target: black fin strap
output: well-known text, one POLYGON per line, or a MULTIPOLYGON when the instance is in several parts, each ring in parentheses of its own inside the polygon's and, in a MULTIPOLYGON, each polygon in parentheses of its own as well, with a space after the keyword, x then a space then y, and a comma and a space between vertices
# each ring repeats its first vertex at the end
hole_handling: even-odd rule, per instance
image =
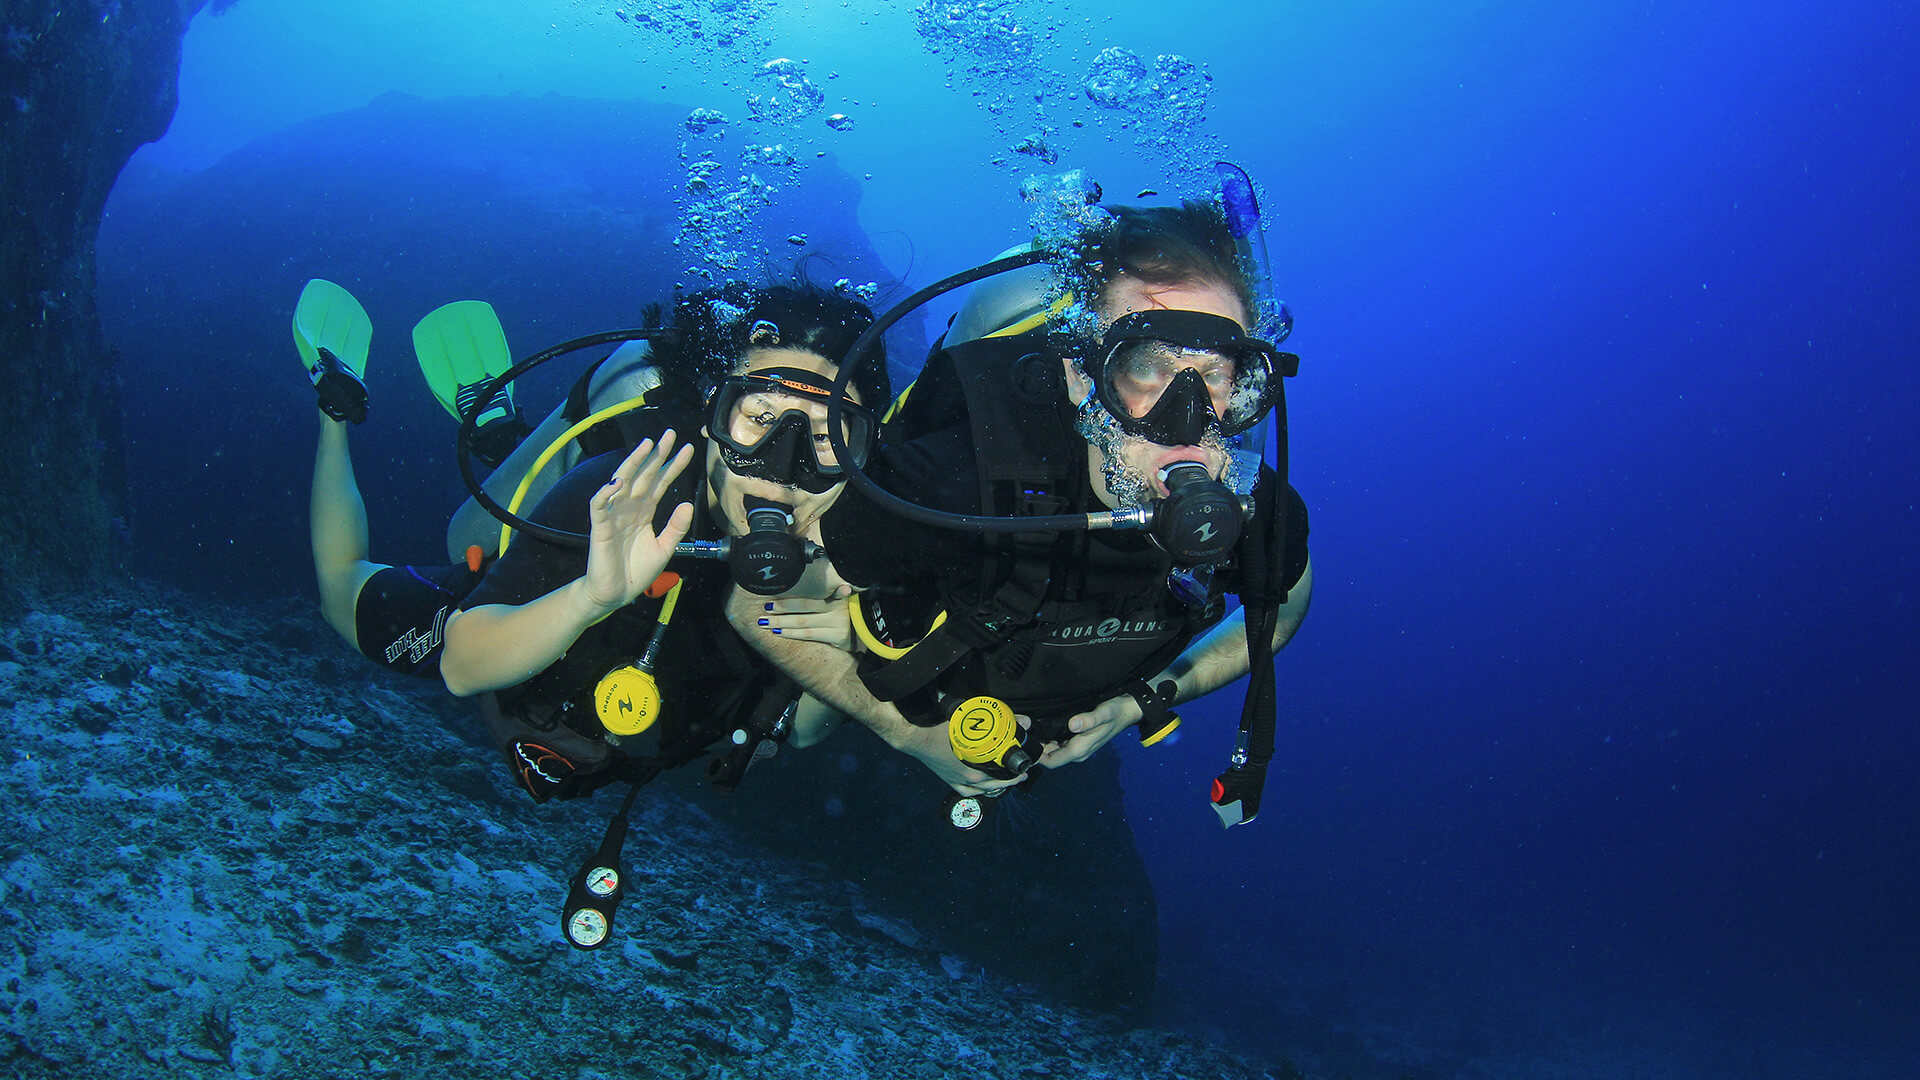
POLYGON ((317 350, 318 362, 314 370, 313 380, 318 396, 320 409, 330 418, 338 422, 362 423, 368 413, 368 397, 364 382, 328 349, 321 347, 317 350))

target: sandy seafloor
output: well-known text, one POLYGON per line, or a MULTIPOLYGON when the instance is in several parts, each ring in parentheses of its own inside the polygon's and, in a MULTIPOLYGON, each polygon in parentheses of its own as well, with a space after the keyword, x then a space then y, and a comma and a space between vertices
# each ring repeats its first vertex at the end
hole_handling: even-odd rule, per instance
POLYGON ((616 939, 597 953, 574 952, 559 937, 557 910, 577 861, 598 842, 613 800, 539 807, 508 789, 503 769, 464 733, 465 709, 435 685, 378 675, 295 600, 241 610, 146 586, 44 601, 0 616, 0 702, 9 736, 0 784, 0 1075, 26 1077, 205 1075, 557 1077, 1287 1077, 1288 1063, 1248 1061, 1167 1030, 1128 1029, 942 954, 908 923, 870 908, 857 888, 806 862, 758 852, 668 790, 638 800, 625 859, 638 885, 619 913, 616 939))

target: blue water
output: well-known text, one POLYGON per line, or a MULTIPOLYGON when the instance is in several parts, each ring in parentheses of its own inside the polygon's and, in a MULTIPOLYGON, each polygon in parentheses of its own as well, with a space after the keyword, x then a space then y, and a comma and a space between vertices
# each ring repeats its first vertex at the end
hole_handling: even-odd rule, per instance
MULTIPOLYGON (((672 36, 614 17, 615 3, 244 0, 189 32, 175 126, 140 164, 197 171, 256 138, 396 89, 424 97, 557 93, 723 109, 743 129, 755 68, 777 55, 804 60, 826 103, 784 135, 802 178, 820 151, 862 183, 857 214, 893 273, 914 287, 989 257, 1028 232, 1017 183, 1028 174, 1082 167, 1114 198, 1181 190, 1216 150, 1243 163, 1261 185, 1280 292, 1297 314, 1302 373, 1290 388, 1295 482, 1313 510, 1316 610, 1280 661, 1283 728, 1265 815, 1224 834, 1204 804, 1204 785, 1222 763, 1234 702, 1195 707, 1179 745, 1126 756, 1129 813, 1159 891, 1165 1015, 1252 1047, 1339 1059, 1338 1030, 1415 1043, 1458 1068, 1519 1045, 1586 1076, 1920 1075, 1920 755, 1915 688, 1920 236, 1914 206, 1920 95, 1908 55, 1920 18, 1909 3, 1268 4, 1002 3, 1033 48, 1013 74, 971 75, 994 39, 932 55, 905 4, 726 5, 750 30, 722 44, 713 3, 622 7, 705 15, 703 37, 672 36), (1202 123, 1098 108, 1076 90, 1095 53, 1182 54, 1212 74, 1202 123), (1035 126, 1035 94, 1056 126, 1054 167, 1007 149, 1035 126)), ((396 532, 429 537, 438 526, 422 506, 396 532)))

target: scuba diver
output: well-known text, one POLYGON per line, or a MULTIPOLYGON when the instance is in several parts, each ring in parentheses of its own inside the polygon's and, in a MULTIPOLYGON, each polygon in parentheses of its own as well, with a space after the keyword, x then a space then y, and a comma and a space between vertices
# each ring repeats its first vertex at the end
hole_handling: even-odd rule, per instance
MULTIPOLYGON (((1170 709, 1256 672, 1231 766, 1213 786, 1212 804, 1228 827, 1255 816, 1274 733, 1271 653, 1293 637, 1312 594, 1305 505, 1285 481, 1283 382, 1299 361, 1251 331, 1282 339, 1291 317, 1262 296, 1251 186, 1237 169, 1222 201, 1153 208, 1109 207, 1101 225, 1083 228, 1062 250, 1006 258, 923 290, 883 317, 875 332, 938 293, 998 273, 975 289, 887 420, 882 443, 820 524, 836 570, 858 590, 850 605, 858 655, 755 630, 762 601, 739 595, 731 610, 736 627, 807 690, 919 760, 962 796, 949 804, 954 825, 971 827, 991 797, 1048 769, 1085 759, 1130 726, 1151 744, 1179 723, 1170 709), (1270 413, 1279 429, 1276 469, 1260 462, 1270 413), (1244 604, 1228 615, 1228 593, 1244 604)), ((861 342, 844 362, 840 378, 862 370, 861 342)))
POLYGON ((843 391, 835 388, 836 361, 874 321, 867 306, 805 282, 759 289, 736 281, 678 300, 667 327, 656 304, 642 328, 575 339, 513 364, 492 308, 476 300, 444 305, 415 326, 414 344, 434 396, 462 423, 457 457, 473 498, 448 526, 454 569, 395 568, 367 562, 366 518, 346 448, 345 425, 365 420, 368 319, 346 290, 316 279, 303 293, 293 330, 324 417, 314 484, 314 548, 327 620, 369 657, 410 674, 440 677, 455 695, 485 693, 481 710, 517 784, 537 801, 582 796, 613 782, 631 786, 599 849, 575 876, 561 922, 567 941, 584 950, 605 944, 623 891, 620 853, 634 796, 657 774, 726 745, 710 762, 708 778, 724 792, 782 740, 805 747, 830 732, 834 717, 745 645, 726 622, 724 594, 735 585, 778 606, 760 625, 839 648, 851 647, 845 585, 820 555, 817 520, 878 436, 866 404, 889 398, 884 358, 843 391), (559 355, 616 340, 625 344, 589 368, 530 438, 511 397, 514 378, 559 355), (838 439, 827 438, 828 402, 839 393, 838 439), (483 485, 473 474, 474 458, 495 467, 483 485), (678 555, 685 574, 661 571, 678 555))
MULTIPOLYGON (((872 311, 853 299, 804 283, 758 288, 734 282, 679 299, 667 327, 652 332, 646 359, 658 382, 636 406, 616 418, 619 448, 588 458, 552 485, 448 623, 441 676, 455 695, 485 694, 481 706, 517 784, 537 801, 582 796, 610 783, 638 784, 724 744, 708 765, 715 786, 728 791, 771 739, 808 745, 827 730, 825 710, 744 644, 725 619, 726 595, 737 584, 793 614, 798 637, 844 644, 846 586, 818 554, 818 519, 842 490, 844 470, 824 431, 839 358, 873 321, 872 311), (727 566, 711 558, 674 558, 675 554, 725 555, 727 566)), ((869 405, 889 398, 883 359, 860 374, 842 398, 842 438, 850 460, 863 462, 878 433, 869 405)))

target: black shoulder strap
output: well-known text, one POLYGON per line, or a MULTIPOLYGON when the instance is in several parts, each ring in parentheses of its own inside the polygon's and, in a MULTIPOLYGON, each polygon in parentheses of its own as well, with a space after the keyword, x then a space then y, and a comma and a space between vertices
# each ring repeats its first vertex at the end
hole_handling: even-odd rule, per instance
POLYGON ((1077 500, 1085 485, 1086 444, 1073 429, 1061 360, 1044 347, 1044 338, 1031 334, 968 342, 945 351, 966 404, 980 483, 981 505, 990 514, 1020 516, 1062 513, 1077 500))
POLYGON ((926 686, 968 652, 989 647, 1007 639, 1015 630, 1031 621, 1040 608, 1049 581, 1050 561, 1030 558, 1012 560, 1012 572, 981 600, 967 607, 949 606, 946 620, 934 628, 896 660, 861 674, 862 681, 877 699, 894 702, 926 686))
MULTIPOLYGON (((1082 499, 1086 481, 1085 442, 1073 431, 1068 413, 1061 360, 1044 349, 1037 334, 975 340, 932 354, 899 421, 922 427, 960 422, 959 416, 932 399, 947 381, 957 386, 971 434, 983 513, 1013 516, 1059 514, 1082 499)), ((895 701, 927 685, 969 651, 996 645, 1035 617, 1046 594, 1052 571, 1053 534, 1004 534, 983 563, 974 601, 955 602, 950 589, 947 620, 896 660, 861 676, 879 700, 895 701)), ((908 429, 899 433, 908 439, 924 432, 908 429)))

